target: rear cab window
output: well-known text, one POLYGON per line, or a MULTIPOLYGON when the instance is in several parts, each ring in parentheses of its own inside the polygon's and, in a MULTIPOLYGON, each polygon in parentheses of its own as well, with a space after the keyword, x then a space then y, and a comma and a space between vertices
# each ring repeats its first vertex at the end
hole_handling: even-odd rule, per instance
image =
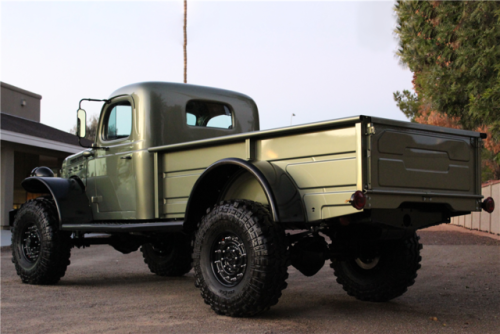
POLYGON ((190 100, 186 106, 186 121, 187 125, 191 126, 212 128, 225 129, 233 129, 233 113, 231 107, 224 103, 208 101, 196 100, 190 100))

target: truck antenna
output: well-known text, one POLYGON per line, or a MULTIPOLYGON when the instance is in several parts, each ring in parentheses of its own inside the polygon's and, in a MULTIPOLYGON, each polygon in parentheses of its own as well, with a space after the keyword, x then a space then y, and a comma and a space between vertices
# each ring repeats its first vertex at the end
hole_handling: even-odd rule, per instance
POLYGON ((184 60, 184 83, 187 83, 187 0, 184 0, 184 24, 183 28, 184 40, 183 48, 184 60))

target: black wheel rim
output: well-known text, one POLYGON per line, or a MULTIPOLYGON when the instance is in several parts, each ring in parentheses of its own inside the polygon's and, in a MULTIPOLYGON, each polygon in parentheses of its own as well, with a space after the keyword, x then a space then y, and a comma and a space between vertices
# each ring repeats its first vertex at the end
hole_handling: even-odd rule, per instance
POLYGON ((247 261, 247 256, 244 244, 237 236, 228 232, 220 234, 215 240, 210 251, 211 258, 210 260, 213 273, 217 280, 224 286, 230 287, 238 285, 242 280, 246 271, 247 261))
POLYGON ((40 255, 41 247, 41 240, 39 231, 36 225, 32 224, 27 227, 22 234, 21 249, 23 256, 27 261, 31 263, 35 263, 38 259, 40 255))
POLYGON ((371 270, 375 268, 378 264, 380 259, 379 257, 375 257, 371 258, 360 257, 360 258, 355 259, 356 264, 361 268, 364 270, 371 270))
POLYGON ((172 255, 174 249, 172 245, 171 244, 163 243, 154 243, 150 245, 152 249, 156 254, 157 255, 161 257, 167 257, 172 255))

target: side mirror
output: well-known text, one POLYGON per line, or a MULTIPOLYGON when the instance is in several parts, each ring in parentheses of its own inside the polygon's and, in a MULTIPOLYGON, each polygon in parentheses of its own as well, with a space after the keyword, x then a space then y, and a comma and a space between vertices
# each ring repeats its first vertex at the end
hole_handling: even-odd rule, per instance
POLYGON ((78 109, 77 114, 77 126, 76 133, 77 137, 82 138, 84 138, 86 135, 86 111, 83 109, 78 109))

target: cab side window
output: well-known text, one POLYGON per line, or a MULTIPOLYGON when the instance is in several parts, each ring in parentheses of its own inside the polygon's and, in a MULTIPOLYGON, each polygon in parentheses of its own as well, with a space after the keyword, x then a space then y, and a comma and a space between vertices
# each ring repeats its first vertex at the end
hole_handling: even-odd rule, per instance
POLYGON ((109 112, 105 121, 104 132, 104 140, 113 140, 125 138, 129 137, 131 133, 132 127, 132 108, 129 102, 121 102, 111 107, 109 112))
POLYGON ((215 128, 229 129, 233 129, 233 121, 232 112, 230 106, 222 103, 196 100, 190 100, 186 107, 186 123, 191 126, 215 128))

